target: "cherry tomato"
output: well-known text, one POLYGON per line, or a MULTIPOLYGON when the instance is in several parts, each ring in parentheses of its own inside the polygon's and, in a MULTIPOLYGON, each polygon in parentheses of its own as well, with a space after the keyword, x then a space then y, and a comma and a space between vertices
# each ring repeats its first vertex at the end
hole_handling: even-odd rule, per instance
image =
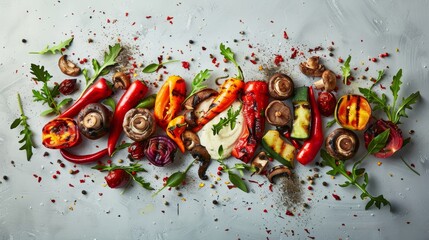
POLYGON ((322 115, 327 117, 332 115, 333 114, 335 110, 336 102, 337 102, 335 97, 332 93, 328 92, 320 92, 317 101, 318 107, 322 115))
POLYGON ((125 186, 129 183, 130 179, 130 175, 124 170, 120 169, 116 169, 109 172, 107 176, 105 178, 106 182, 110 188, 120 188, 125 186))
POLYGON ((62 93, 64 95, 69 95, 76 91, 77 90, 76 85, 76 79, 65 79, 60 83, 59 88, 60 93, 62 93))
POLYGON ((144 156, 144 152, 145 142, 133 142, 128 148, 129 157, 133 160, 141 160, 144 156))

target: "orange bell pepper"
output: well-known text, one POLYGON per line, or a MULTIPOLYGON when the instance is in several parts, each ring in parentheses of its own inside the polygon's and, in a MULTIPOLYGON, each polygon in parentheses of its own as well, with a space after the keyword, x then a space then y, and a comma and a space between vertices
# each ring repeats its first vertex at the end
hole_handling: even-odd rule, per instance
POLYGON ((185 148, 184 143, 181 137, 182 133, 186 130, 187 125, 185 121, 185 117, 181 115, 171 120, 168 124, 166 131, 167 136, 171 138, 177 145, 181 152, 183 153, 185 152, 185 148))
POLYGON ((184 100, 186 96, 186 83, 184 79, 179 76, 170 76, 161 88, 157 95, 155 100, 154 113, 155 120, 158 125, 163 129, 165 129, 170 121, 174 118, 181 109, 181 105, 184 100))
POLYGON ((42 132, 42 142, 45 147, 52 149, 59 149, 72 147, 80 143, 80 135, 77 123, 73 119, 69 118, 58 118, 49 122, 43 127, 42 132))

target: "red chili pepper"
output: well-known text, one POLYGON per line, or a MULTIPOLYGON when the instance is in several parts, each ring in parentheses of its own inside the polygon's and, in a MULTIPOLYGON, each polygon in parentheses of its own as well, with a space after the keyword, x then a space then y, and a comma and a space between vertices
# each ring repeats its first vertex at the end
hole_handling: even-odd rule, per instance
POLYGON ((166 133, 168 137, 169 137, 175 142, 182 153, 186 152, 185 151, 185 146, 183 141, 181 137, 182 133, 186 130, 187 125, 185 121, 185 116, 181 115, 170 121, 166 129, 166 133))
POLYGON ((154 116, 157 123, 164 131, 168 124, 178 113, 181 109, 181 105, 184 100, 186 96, 186 83, 184 79, 179 76, 170 76, 161 88, 156 97, 154 109, 154 116))
POLYGON ((60 149, 60 152, 64 159, 65 159, 73 163, 80 164, 85 164, 95 162, 102 158, 108 154, 107 148, 103 149, 98 152, 86 155, 77 155, 73 154, 68 151, 64 149, 60 149))
POLYGON ((45 147, 53 149, 58 149, 71 147, 77 145, 81 140, 77 123, 73 119, 69 118, 58 118, 49 122, 43 127, 42 132, 42 143, 45 147))
POLYGON ((309 90, 309 96, 312 114, 311 129, 311 134, 309 139, 305 140, 301 148, 298 152, 297 157, 297 161, 304 165, 309 163, 314 160, 320 149, 324 141, 323 126, 321 115, 319 110, 317 104, 312 87, 310 85, 309 90))
POLYGON ((244 118, 246 122, 246 126, 245 130, 237 142, 232 152, 232 155, 246 163, 250 161, 254 154, 258 144, 262 138, 264 134, 265 119, 264 114, 266 106, 267 107, 269 98, 268 91, 268 86, 266 82, 260 81, 250 81, 245 84, 243 95, 242 94, 243 112, 244 118))
POLYGON ((110 86, 109 86, 105 78, 100 78, 99 80, 88 89, 86 91, 72 106, 61 114, 58 118, 72 118, 76 116, 85 106, 91 103, 96 103, 108 97, 113 93, 110 86))
POLYGON ((114 113, 112 119, 110 132, 108 140, 108 153, 110 157, 116 148, 116 144, 123 130, 122 124, 123 124, 124 117, 127 111, 136 106, 142 98, 147 94, 148 88, 145 84, 138 80, 135 80, 130 86, 123 95, 118 102, 114 113))

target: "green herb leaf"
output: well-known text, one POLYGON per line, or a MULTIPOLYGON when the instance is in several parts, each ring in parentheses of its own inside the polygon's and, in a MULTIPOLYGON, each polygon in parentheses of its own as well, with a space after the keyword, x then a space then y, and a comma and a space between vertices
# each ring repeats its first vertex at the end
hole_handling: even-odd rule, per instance
POLYGON ((400 118, 403 117, 408 117, 408 116, 405 111, 407 109, 412 109, 411 105, 415 104, 420 98, 420 91, 413 93, 405 99, 403 98, 401 105, 398 108, 393 116, 393 123, 399 123, 400 118))
POLYGON ((392 85, 391 83, 390 89, 392 93, 393 97, 393 109, 395 109, 397 98, 398 100, 398 93, 400 89, 400 87, 402 83, 401 79, 402 75, 402 69, 399 69, 397 73, 393 78, 392 85))
POLYGON ((187 173, 192 166, 194 162, 194 161, 190 163, 184 172, 180 171, 175 172, 171 175, 169 176, 165 185, 159 190, 152 195, 152 197, 156 196, 157 194, 167 187, 176 187, 180 185, 186 178, 187 173))
POLYGON ((326 128, 329 128, 333 126, 336 122, 336 120, 334 119, 330 121, 326 124, 326 128))
POLYGON ((229 109, 227 113, 227 118, 220 118, 219 122, 218 123, 213 125, 212 127, 213 135, 219 134, 219 133, 221 129, 229 124, 232 131, 234 129, 236 124, 236 120, 241 111, 242 107, 242 105, 240 105, 239 109, 235 111, 234 112, 232 107, 230 108, 229 109))
POLYGON ((381 81, 385 73, 384 68, 383 70, 379 70, 378 73, 377 79, 376 80, 370 88, 371 91, 373 87, 381 81))
POLYGON ((109 46, 109 52, 105 52, 104 55, 104 61, 102 65, 95 59, 92 60, 93 69, 95 74, 91 77, 90 77, 87 69, 83 69, 83 73, 86 81, 86 85, 81 94, 79 98, 83 95, 90 86, 97 80, 99 76, 102 76, 108 74, 110 70, 109 67, 110 67, 116 64, 116 59, 119 55, 122 49, 121 45, 117 42, 114 46, 109 46))
POLYGON ((412 171, 419 176, 421 175, 407 163, 402 156, 400 157, 403 163, 412 171))
POLYGON ((224 145, 220 145, 218 149, 218 154, 221 159, 223 158, 224 151, 223 146, 224 145))
POLYGON ((238 79, 244 80, 243 72, 242 71, 240 67, 236 61, 234 57, 234 54, 230 48, 225 46, 222 42, 220 45, 220 52, 227 60, 232 62, 236 67, 238 72, 238 75, 235 77, 238 79))
POLYGON ((138 108, 143 108, 150 109, 154 107, 157 94, 154 94, 150 95, 141 100, 141 102, 135 107, 138 108))
POLYGON ((22 132, 21 130, 20 133, 21 137, 22 135, 22 139, 18 142, 24 144, 18 149, 21 150, 25 150, 26 152, 26 157, 29 162, 33 154, 32 149, 34 148, 34 144, 32 140, 32 138, 33 134, 27 121, 28 118, 24 113, 21 99, 20 94, 17 94, 18 104, 21 113, 20 117, 14 120, 11 125, 10 128, 11 129, 17 128, 20 124, 23 128, 22 132))
POLYGON ((248 189, 247 186, 240 176, 234 173, 230 172, 229 173, 229 179, 232 184, 243 191, 247 193, 248 193, 248 189))
POLYGON ((343 67, 342 65, 341 67, 343 78, 343 83, 346 84, 347 84, 348 77, 350 76, 350 71, 351 73, 350 65, 351 57, 350 54, 344 63, 343 67))
POLYGON ((30 73, 35 76, 34 77, 33 80, 40 82, 47 83, 52 77, 47 70, 45 70, 44 66, 40 66, 35 64, 31 64, 31 71, 30 73))
POLYGON ((155 72, 162 67, 167 64, 175 62, 179 62, 179 60, 169 60, 171 61, 162 62, 158 64, 157 63, 153 63, 146 66, 142 71, 144 73, 151 73, 155 72))
POLYGON ((98 170, 102 172, 107 171, 111 171, 115 170, 120 169, 124 170, 126 173, 130 175, 132 179, 138 183, 144 188, 148 190, 155 190, 149 185, 151 184, 147 182, 140 176, 136 176, 138 175, 135 173, 141 172, 146 172, 146 171, 142 166, 141 164, 133 163, 128 166, 110 165, 97 165, 91 168, 98 170))
POLYGON ((117 152, 121 150, 129 147, 129 145, 130 147, 132 143, 129 143, 125 142, 123 143, 122 143, 118 146, 117 146, 111 156, 115 155, 117 152))
POLYGON ((368 147, 367 149, 369 154, 373 154, 377 153, 386 146, 387 141, 389 137, 390 131, 390 129, 388 129, 374 137, 368 145, 368 147))
POLYGON ((191 92, 186 98, 184 101, 184 102, 196 93, 208 87, 202 83, 206 81, 206 80, 210 78, 210 72, 213 70, 206 69, 205 70, 201 70, 195 77, 192 82, 192 88, 191 92))
POLYGON ((116 107, 116 103, 114 99, 111 97, 110 97, 106 98, 106 99, 102 101, 102 103, 110 107, 112 111, 113 112, 114 112, 116 107))
POLYGON ((62 50, 66 48, 70 45, 74 38, 73 37, 64 41, 59 43, 59 44, 52 47, 49 47, 49 45, 46 46, 45 49, 42 50, 38 52, 30 52, 30 54, 45 54, 49 53, 51 54, 62 53, 62 50))

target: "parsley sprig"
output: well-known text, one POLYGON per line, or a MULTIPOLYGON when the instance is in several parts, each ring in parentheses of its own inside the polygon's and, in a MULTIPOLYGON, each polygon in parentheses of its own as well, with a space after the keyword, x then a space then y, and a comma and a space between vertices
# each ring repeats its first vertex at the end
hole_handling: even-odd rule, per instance
POLYGON ((399 95, 400 87, 402 83, 401 79, 402 77, 402 68, 397 73, 393 78, 390 88, 393 97, 393 101, 392 105, 390 105, 386 94, 383 93, 380 98, 372 89, 375 84, 380 82, 381 78, 374 83, 370 88, 359 88, 360 93, 364 95, 370 103, 374 104, 373 110, 383 110, 386 114, 388 118, 392 123, 396 124, 400 123, 400 117, 409 117, 406 113, 406 109, 412 109, 412 105, 418 101, 420 97, 420 92, 418 91, 413 93, 406 98, 402 98, 402 103, 398 104, 397 102, 399 95))
POLYGON ((338 186, 347 187, 352 185, 358 188, 362 192, 360 196, 362 200, 368 198, 370 199, 364 208, 367 210, 375 204, 376 207, 380 209, 382 204, 384 206, 389 205, 390 207, 390 202, 381 195, 377 196, 373 196, 367 191, 367 187, 369 183, 369 176, 365 169, 359 167, 362 162, 369 154, 373 154, 378 152, 385 146, 388 139, 390 132, 390 128, 378 135, 369 143, 368 147, 368 151, 359 161, 355 162, 350 172, 344 162, 336 159, 329 155, 326 150, 322 149, 321 151, 322 163, 324 166, 328 166, 333 169, 327 172, 328 175, 335 176, 339 174, 343 175, 347 180, 343 183, 338 186))
POLYGON ((230 107, 227 113, 227 117, 225 118, 220 118, 219 122, 213 125, 212 127, 213 135, 219 134, 220 130, 224 127, 230 125, 230 129, 233 130, 235 127, 237 118, 241 111, 242 107, 242 105, 240 105, 239 109, 235 111, 234 111, 232 107, 230 107))
POLYGON ((88 88, 101 76, 107 75, 110 71, 109 67, 113 66, 113 65, 117 64, 116 59, 122 49, 121 45, 117 42, 114 46, 109 46, 109 51, 104 53, 104 60, 102 65, 101 66, 97 59, 92 59, 92 61, 93 71, 94 71, 92 76, 89 75, 88 69, 83 69, 82 72, 84 76, 86 81, 86 85, 79 98, 83 95, 88 88))
POLYGON ((62 53, 62 51, 70 45, 74 38, 72 37, 68 39, 64 41, 63 41, 56 45, 50 48, 48 44, 43 50, 36 52, 30 52, 30 54, 51 54, 62 53))
POLYGON ((347 84, 347 81, 351 74, 351 70, 350 65, 351 57, 350 54, 344 63, 343 67, 342 65, 341 67, 343 79, 343 83, 346 84, 347 84))
POLYGON ((98 170, 102 172, 107 171, 111 171, 115 170, 120 169, 124 170, 126 173, 130 175, 133 180, 139 184, 144 188, 148 190, 154 190, 150 185, 150 183, 145 181, 143 177, 137 175, 136 173, 141 172, 146 172, 145 168, 140 167, 143 165, 139 164, 134 163, 136 164, 130 164, 129 166, 125 166, 113 165, 114 164, 108 165, 101 165, 99 164, 91 168, 98 170))
POLYGON ((14 129, 20 125, 24 128, 23 129, 20 133, 23 137, 19 142, 19 143, 23 143, 19 150, 25 150, 26 152, 27 159, 29 162, 33 154, 32 149, 34 148, 34 144, 32 140, 32 136, 33 134, 27 121, 28 117, 24 114, 21 98, 19 92, 17 95, 19 109, 21 114, 19 118, 15 119, 12 123, 10 127, 10 129, 14 129))
POLYGON ((244 177, 244 170, 254 173, 258 170, 254 167, 243 163, 236 163, 233 167, 229 167, 224 161, 224 157, 223 156, 224 152, 223 147, 224 146, 220 145, 218 151, 218 153, 221 159, 217 159, 217 160, 220 165, 222 170, 220 171, 228 173, 228 176, 231 183, 238 188, 243 191, 247 193, 249 192, 248 188, 246 184, 242 178, 243 175, 244 177), (238 171, 240 175, 234 173, 234 169, 238 171))
POLYGON ((232 51, 229 47, 225 47, 225 46, 222 42, 220 45, 220 49, 221 53, 227 60, 232 62, 236 67, 238 72, 238 75, 235 77, 238 79, 244 80, 244 78, 243 73, 241 68, 236 61, 234 57, 234 53, 232 51))
POLYGON ((34 76, 33 80, 44 83, 40 91, 33 89, 33 97, 34 101, 39 102, 39 100, 43 104, 47 104, 49 107, 49 109, 42 112, 41 115, 44 116, 53 113, 57 115, 61 114, 61 108, 69 103, 73 99, 69 98, 65 98, 59 103, 55 100, 60 94, 59 89, 59 85, 55 84, 51 89, 48 85, 48 83, 52 77, 47 70, 45 70, 44 66, 40 66, 35 64, 31 64, 31 74, 34 76))
POLYGON ((185 101, 199 91, 204 89, 208 87, 202 83, 209 79, 211 74, 210 73, 211 70, 207 69, 204 70, 201 70, 195 77, 192 82, 192 88, 190 93, 184 101, 185 101))

